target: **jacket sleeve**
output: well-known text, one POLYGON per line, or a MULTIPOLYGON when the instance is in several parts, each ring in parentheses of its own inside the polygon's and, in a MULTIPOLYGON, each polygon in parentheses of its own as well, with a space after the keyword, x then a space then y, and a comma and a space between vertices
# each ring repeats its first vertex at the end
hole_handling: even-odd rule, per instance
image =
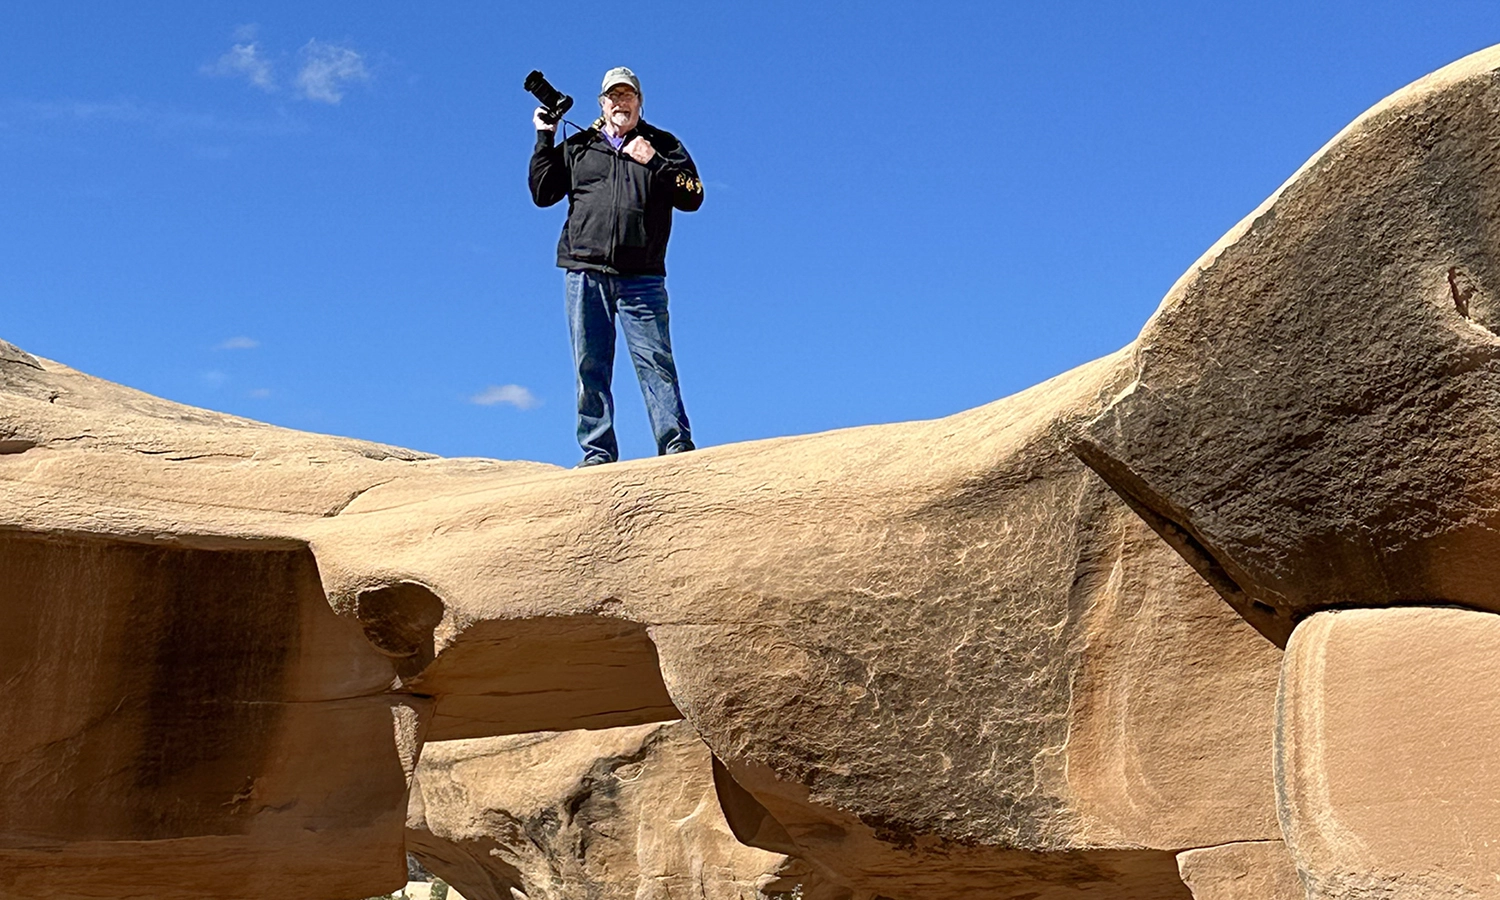
POLYGON ((538 207, 547 207, 555 204, 567 196, 571 184, 563 148, 555 144, 555 135, 553 131, 538 130, 535 148, 530 161, 529 172, 529 186, 533 201, 538 207))
POLYGON ((667 136, 663 147, 654 147, 657 151, 647 166, 658 180, 666 185, 672 192, 672 207, 685 212, 693 212, 700 208, 704 199, 704 189, 693 161, 683 145, 673 137, 667 136))

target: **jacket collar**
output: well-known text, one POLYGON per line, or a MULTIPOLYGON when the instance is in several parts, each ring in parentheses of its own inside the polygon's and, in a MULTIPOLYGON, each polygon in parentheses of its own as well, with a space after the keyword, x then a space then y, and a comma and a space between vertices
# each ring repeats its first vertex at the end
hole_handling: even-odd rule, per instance
MULTIPOLYGON (((652 127, 641 118, 635 126, 622 137, 622 146, 636 136, 645 136, 649 140, 648 132, 652 127)), ((604 121, 602 117, 595 120, 590 129, 594 134, 595 139, 609 143, 604 130, 604 121)))

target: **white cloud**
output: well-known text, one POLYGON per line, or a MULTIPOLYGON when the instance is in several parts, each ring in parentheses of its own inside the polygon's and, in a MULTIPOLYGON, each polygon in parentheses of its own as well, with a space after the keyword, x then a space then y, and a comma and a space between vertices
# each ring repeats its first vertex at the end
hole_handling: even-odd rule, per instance
MULTIPOLYGON (((303 98, 330 104, 339 104, 350 84, 369 81, 372 77, 362 54, 348 46, 311 39, 298 52, 298 70, 294 79, 296 92, 303 98)), ((258 26, 250 24, 236 27, 233 46, 212 64, 201 67, 200 72, 209 76, 242 78, 265 92, 274 92, 279 86, 275 62, 265 54, 258 39, 258 26)))
POLYGON ((218 349, 225 350, 243 350, 254 349, 259 346, 259 341, 250 337, 242 336, 237 336, 227 339, 218 345, 218 349))
MULTIPOLYGON (((212 65, 202 67, 203 74, 219 77, 243 77, 251 84, 269 93, 276 89, 271 62, 260 54, 258 45, 253 39, 234 45, 212 65)), ((237 37, 246 33, 245 29, 249 28, 253 37, 253 26, 242 26, 237 31, 237 37)))
POLYGON ((361 54, 350 48, 314 40, 309 41, 301 50, 302 66, 296 77, 297 88, 305 98, 335 105, 341 101, 344 87, 349 83, 369 81, 370 77, 361 54))
POLYGON ((151 109, 132 99, 122 99, 108 102, 72 101, 44 102, 16 101, 6 105, 15 112, 36 120, 70 120, 82 123, 104 122, 127 123, 148 122, 152 116, 151 109))
POLYGON ((107 102, 64 100, 39 102, 22 100, 0 101, 0 115, 13 116, 19 121, 35 125, 87 127, 136 127, 150 129, 162 136, 212 134, 263 136, 278 136, 306 132, 306 125, 285 115, 261 120, 227 119, 211 113, 200 113, 156 105, 127 98, 107 102))
POLYGON ((270 389, 266 388, 257 388, 249 391, 247 396, 257 399, 262 399, 270 397, 272 393, 270 389))
POLYGON ((478 405, 487 406, 506 404, 521 410, 529 410, 541 405, 541 401, 526 387, 513 384, 498 386, 490 386, 480 393, 470 398, 470 402, 478 405))
POLYGON ((211 389, 216 389, 223 385, 228 378, 225 372, 215 370, 204 371, 200 375, 200 379, 204 385, 211 389))

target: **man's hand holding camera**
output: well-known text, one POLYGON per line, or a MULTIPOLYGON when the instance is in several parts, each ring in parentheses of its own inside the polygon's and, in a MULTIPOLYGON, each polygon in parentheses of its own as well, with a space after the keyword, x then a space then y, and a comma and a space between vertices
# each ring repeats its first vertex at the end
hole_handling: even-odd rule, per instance
POLYGON ((534 113, 533 121, 538 131, 556 132, 556 121, 550 122, 545 119, 544 115, 548 110, 544 107, 537 107, 534 113))

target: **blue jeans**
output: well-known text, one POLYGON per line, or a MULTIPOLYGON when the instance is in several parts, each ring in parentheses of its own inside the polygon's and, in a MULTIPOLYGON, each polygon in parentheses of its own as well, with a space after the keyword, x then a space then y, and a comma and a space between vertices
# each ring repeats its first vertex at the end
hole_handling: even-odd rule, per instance
POLYGON ((618 446, 613 424, 612 376, 615 353, 615 323, 617 316, 640 384, 659 455, 694 450, 688 420, 683 403, 669 335, 668 299, 663 276, 622 276, 570 269, 566 274, 566 306, 577 381, 578 439, 586 460, 618 460, 618 446))

